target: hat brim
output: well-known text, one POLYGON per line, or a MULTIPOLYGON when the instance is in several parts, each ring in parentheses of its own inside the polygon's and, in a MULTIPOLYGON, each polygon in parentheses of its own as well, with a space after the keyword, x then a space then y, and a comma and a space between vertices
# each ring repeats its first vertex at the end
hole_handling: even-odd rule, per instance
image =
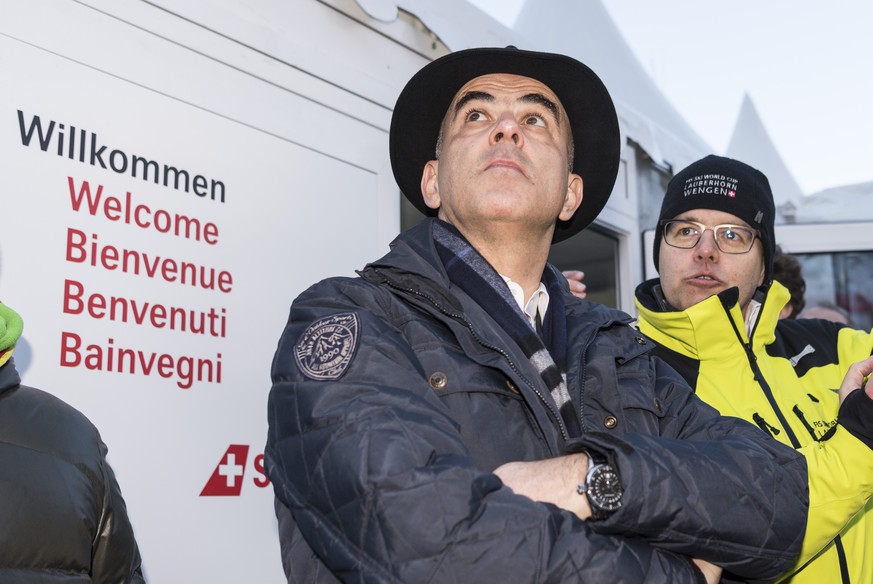
POLYGON ((553 242, 561 241, 579 232, 593 221, 606 204, 614 185, 620 162, 620 133, 614 104, 604 84, 592 70, 577 60, 563 55, 521 50, 509 47, 468 49, 448 54, 428 64, 412 77, 399 96, 393 113, 390 130, 390 158, 395 179, 405 197, 425 215, 436 215, 435 211, 425 205, 421 191, 421 177, 425 164, 435 158, 435 148, 443 118, 456 94, 464 84, 481 75, 504 73, 519 75, 536 79, 551 89, 561 102, 569 118, 575 149, 572 171, 583 178, 583 202, 570 220, 557 222, 553 242))

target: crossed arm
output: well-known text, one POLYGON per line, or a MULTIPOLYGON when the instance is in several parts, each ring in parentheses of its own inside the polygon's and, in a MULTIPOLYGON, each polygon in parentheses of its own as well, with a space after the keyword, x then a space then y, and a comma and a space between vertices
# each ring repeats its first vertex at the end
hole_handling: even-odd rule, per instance
MULTIPOLYGON (((540 502, 550 503, 573 513, 582 520, 588 520, 591 516, 591 510, 586 496, 577 493, 576 487, 585 475, 589 463, 587 455, 582 452, 546 460, 527 462, 513 462, 505 464, 495 470, 495 474, 500 477, 504 484, 516 493, 540 502)), ((841 404, 850 393, 859 388, 863 388, 869 398, 873 398, 873 385, 868 378, 873 372, 873 356, 851 366, 841 385, 839 393, 841 404)), ((695 563, 710 583, 718 582, 722 571, 718 566, 700 559, 694 559, 695 563)))

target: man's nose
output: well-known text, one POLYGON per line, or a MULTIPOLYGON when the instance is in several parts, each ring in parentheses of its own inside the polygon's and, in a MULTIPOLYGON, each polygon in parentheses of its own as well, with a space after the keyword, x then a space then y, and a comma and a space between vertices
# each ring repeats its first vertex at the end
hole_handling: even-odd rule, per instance
POLYGON ((523 145, 523 137, 518 122, 510 115, 504 115, 500 117, 495 125, 491 135, 492 142, 496 144, 505 139, 510 139, 515 145, 519 147, 523 145))
POLYGON ((714 259, 720 250, 718 248, 716 244, 714 232, 710 229, 706 229, 702 234, 695 248, 698 256, 703 258, 714 259))

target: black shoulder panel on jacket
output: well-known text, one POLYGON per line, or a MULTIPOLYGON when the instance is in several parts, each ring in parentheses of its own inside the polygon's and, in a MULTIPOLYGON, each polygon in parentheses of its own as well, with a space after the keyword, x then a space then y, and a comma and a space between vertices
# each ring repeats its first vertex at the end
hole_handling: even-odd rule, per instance
POLYGON ((834 363, 839 361, 837 340, 839 332, 845 325, 825 320, 815 319, 801 319, 797 320, 783 319, 778 322, 776 329, 776 340, 765 348, 769 356, 776 357, 783 357, 789 359, 794 366, 798 377, 802 377, 811 369, 834 363))

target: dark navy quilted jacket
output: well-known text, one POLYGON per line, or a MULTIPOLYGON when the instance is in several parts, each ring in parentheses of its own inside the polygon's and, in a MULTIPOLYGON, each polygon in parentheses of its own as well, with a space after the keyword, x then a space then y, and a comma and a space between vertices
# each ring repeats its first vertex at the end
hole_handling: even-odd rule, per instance
POLYGON ((429 220, 395 239, 390 254, 363 269, 359 278, 334 278, 318 283, 295 300, 273 362, 266 455, 268 474, 274 485, 284 567, 290 582, 545 582, 676 583, 701 581, 686 556, 701 557, 725 567, 725 581, 769 581, 790 567, 798 552, 806 521, 807 485, 805 459, 741 420, 723 417, 697 399, 678 375, 650 353, 651 346, 631 327, 626 314, 566 295, 569 354, 566 382, 583 420, 583 439, 569 442, 545 387, 532 365, 492 318, 447 279, 432 244, 429 220), (618 469, 625 492, 621 509, 605 520, 582 522, 566 511, 513 494, 491 471, 507 461, 543 459, 579 449, 584 444, 605 453, 618 469))

